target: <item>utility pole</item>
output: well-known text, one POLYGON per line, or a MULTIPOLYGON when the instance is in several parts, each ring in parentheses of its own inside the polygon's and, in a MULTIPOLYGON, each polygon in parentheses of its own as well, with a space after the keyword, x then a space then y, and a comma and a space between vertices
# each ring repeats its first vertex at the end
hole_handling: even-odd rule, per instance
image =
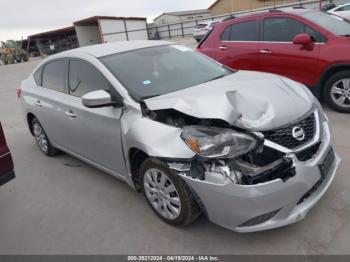
POLYGON ((319 9, 322 10, 322 0, 320 0, 319 5, 319 9))

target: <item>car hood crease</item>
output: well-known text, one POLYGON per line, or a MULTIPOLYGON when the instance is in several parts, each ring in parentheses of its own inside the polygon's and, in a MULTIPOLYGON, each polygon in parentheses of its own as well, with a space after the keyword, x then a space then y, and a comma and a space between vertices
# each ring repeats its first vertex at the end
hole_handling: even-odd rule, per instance
POLYGON ((218 119, 223 120, 234 126, 254 131, 261 131, 274 129, 287 124, 301 117, 311 110, 313 97, 309 91, 299 83, 280 76, 264 73, 245 71, 239 71, 223 78, 164 95, 151 98, 144 100, 150 110, 174 109, 187 115, 203 119, 218 119))

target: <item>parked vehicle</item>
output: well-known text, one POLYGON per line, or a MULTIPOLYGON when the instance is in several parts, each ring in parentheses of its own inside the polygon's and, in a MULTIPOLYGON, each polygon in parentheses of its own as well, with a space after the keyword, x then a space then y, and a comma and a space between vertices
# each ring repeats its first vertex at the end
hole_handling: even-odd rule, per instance
POLYGON ((198 42, 200 42, 205 35, 212 29, 212 26, 219 22, 215 21, 210 21, 208 22, 203 22, 194 27, 193 31, 193 35, 194 39, 198 42))
POLYGON ((0 125, 0 186, 4 185, 6 183, 15 178, 15 175, 13 162, 11 154, 8 147, 6 143, 5 137, 2 129, 1 122, 0 125))
POLYGON ((13 64, 14 62, 21 63, 22 61, 25 62, 29 61, 29 56, 27 52, 21 48, 17 41, 9 40, 5 42, 1 42, 0 54, 0 58, 1 62, 5 65, 9 64, 13 64))
POLYGON ((321 9, 323 12, 326 12, 336 7, 337 5, 333 3, 330 3, 323 5, 321 9))
POLYGON ((269 72, 282 75, 302 83, 309 87, 318 98, 323 99, 333 108, 341 112, 350 113, 350 23, 342 18, 317 11, 299 8, 286 11, 277 10, 235 18, 216 25, 212 31, 199 46, 197 50, 231 68, 269 72))
POLYGON ((211 221, 229 229, 241 232, 251 232, 283 226, 301 220, 324 194, 334 178, 340 159, 334 151, 331 128, 319 103, 305 86, 281 76, 249 71, 233 71, 197 52, 186 47, 162 41, 132 41, 105 44, 85 47, 61 53, 44 60, 22 84, 20 98, 29 129, 43 153, 53 157, 60 149, 121 179, 137 190, 142 190, 149 205, 162 220, 173 225, 187 225, 193 221, 203 212, 211 221))
POLYGON ((350 19, 350 3, 347 3, 342 5, 336 6, 334 8, 327 11, 328 12, 335 15, 342 17, 346 19, 350 19))

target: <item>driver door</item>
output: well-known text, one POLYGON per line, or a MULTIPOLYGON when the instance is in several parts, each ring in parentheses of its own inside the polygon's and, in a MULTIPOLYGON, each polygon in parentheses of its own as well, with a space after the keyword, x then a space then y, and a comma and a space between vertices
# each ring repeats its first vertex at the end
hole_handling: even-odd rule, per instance
POLYGON ((82 105, 81 97, 87 93, 99 90, 105 90, 108 92, 116 92, 111 86, 107 79, 92 65, 86 61, 72 59, 69 62, 68 90, 69 94, 66 104, 65 112, 66 122, 65 126, 66 148, 87 160, 119 175, 126 176, 126 169, 122 147, 121 132, 121 119, 123 108, 118 108, 113 106, 98 108, 88 108, 82 105))
POLYGON ((262 34, 262 41, 259 42, 259 58, 262 71, 282 75, 307 85, 311 86, 318 81, 319 74, 317 70, 318 68, 318 60, 320 48, 321 35, 310 27, 292 18, 286 17, 272 17, 263 19, 262 24, 263 31, 262 34), (300 45, 293 44, 293 40, 295 36, 302 33, 307 33, 314 39, 314 43, 311 48, 306 48, 300 45))

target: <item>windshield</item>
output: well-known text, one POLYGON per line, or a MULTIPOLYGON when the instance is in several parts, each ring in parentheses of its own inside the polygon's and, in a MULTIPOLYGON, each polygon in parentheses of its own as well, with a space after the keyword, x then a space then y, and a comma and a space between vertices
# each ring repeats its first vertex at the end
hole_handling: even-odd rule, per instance
POLYGON ((138 101, 143 99, 173 92, 210 81, 227 75, 233 72, 203 55, 183 46, 175 45, 167 45, 136 50, 107 56, 100 58, 102 62, 111 72, 124 86, 129 92, 132 97, 138 101))
POLYGON ((200 24, 196 26, 195 25, 194 29, 200 29, 205 28, 209 25, 207 24, 200 24))
POLYGON ((302 16, 319 25, 336 35, 350 35, 350 23, 346 20, 340 17, 320 12, 306 12, 308 13, 303 13, 302 16))

